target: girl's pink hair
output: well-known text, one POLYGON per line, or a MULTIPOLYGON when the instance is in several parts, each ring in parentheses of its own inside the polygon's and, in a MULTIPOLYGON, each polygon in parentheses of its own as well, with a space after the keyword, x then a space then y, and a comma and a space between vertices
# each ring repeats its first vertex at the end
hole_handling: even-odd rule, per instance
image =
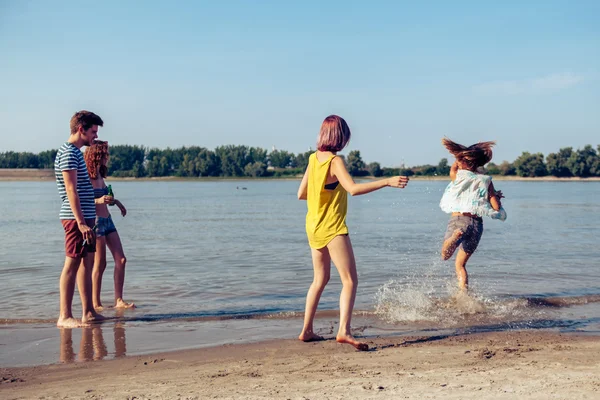
POLYGON ((336 115, 331 115, 326 117, 322 124, 318 138, 317 145, 317 150, 322 151, 339 152, 346 146, 349 141, 351 136, 351 132, 349 127, 344 119, 336 115))

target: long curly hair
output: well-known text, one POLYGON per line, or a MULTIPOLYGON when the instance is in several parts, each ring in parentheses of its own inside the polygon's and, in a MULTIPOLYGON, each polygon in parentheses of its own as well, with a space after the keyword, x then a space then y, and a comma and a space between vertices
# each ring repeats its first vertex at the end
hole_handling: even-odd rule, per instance
POLYGON ((91 146, 89 146, 85 152, 84 157, 89 174, 92 179, 98 179, 98 172, 102 178, 106 178, 108 170, 106 164, 108 157, 108 142, 96 140, 91 146))
POLYGON ((483 166, 491 161, 493 155, 492 148, 495 144, 495 141, 479 142, 468 147, 454 142, 447 138, 443 138, 442 143, 455 158, 467 168, 473 170, 483 166))

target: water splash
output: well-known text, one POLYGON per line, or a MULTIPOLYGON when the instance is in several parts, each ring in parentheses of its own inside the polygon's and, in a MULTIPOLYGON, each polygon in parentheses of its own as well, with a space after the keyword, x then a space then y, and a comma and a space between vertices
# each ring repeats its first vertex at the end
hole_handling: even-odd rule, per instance
MULTIPOLYGON (((471 291, 467 294, 457 290, 453 283, 447 282, 441 288, 422 278, 417 284, 414 280, 392 280, 382 286, 377 292, 375 314, 380 318, 388 323, 415 323, 420 322, 431 323, 440 328, 520 321, 534 320, 547 317, 552 311, 546 307, 538 305, 529 298, 503 298, 486 296, 480 293, 471 291)), ((579 301, 561 302, 561 304, 575 304, 579 301)))

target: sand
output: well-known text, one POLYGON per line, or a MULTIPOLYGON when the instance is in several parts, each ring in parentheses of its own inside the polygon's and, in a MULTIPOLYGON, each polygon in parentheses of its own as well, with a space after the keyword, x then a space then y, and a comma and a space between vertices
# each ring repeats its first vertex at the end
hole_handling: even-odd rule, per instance
POLYGON ((1 369, 0 398, 5 399, 333 399, 453 399, 476 398, 480 400, 513 398, 526 399, 600 399, 600 337, 533 331, 519 331, 444 337, 379 338, 368 341, 375 348, 368 352, 358 352, 349 346, 340 345, 331 340, 314 343, 302 343, 296 340, 279 340, 260 343, 231 345, 145 356, 127 357, 114 360, 21 368, 1 369))
POLYGON ((55 178, 54 169, 10 169, 0 168, 0 181, 45 181, 54 180, 55 178))

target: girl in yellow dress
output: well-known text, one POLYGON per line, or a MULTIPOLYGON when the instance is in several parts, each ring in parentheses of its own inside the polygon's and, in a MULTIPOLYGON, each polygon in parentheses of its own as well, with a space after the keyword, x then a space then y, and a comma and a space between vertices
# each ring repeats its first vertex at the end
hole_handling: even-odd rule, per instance
POLYGON ((409 179, 403 175, 364 183, 355 183, 348 172, 342 159, 336 155, 349 143, 351 132, 344 118, 331 114, 324 121, 321 127, 317 144, 317 151, 309 156, 309 163, 298 191, 298 200, 307 200, 306 230, 313 260, 314 278, 307 295, 304 323, 299 339, 306 342, 324 339, 313 331, 313 321, 320 297, 330 278, 330 269, 332 260, 340 275, 343 286, 340 298, 340 322, 336 342, 350 344, 359 350, 368 350, 368 345, 357 340, 351 334, 351 319, 358 283, 355 260, 346 222, 347 204, 347 194, 362 195, 386 187, 405 188, 409 179))

